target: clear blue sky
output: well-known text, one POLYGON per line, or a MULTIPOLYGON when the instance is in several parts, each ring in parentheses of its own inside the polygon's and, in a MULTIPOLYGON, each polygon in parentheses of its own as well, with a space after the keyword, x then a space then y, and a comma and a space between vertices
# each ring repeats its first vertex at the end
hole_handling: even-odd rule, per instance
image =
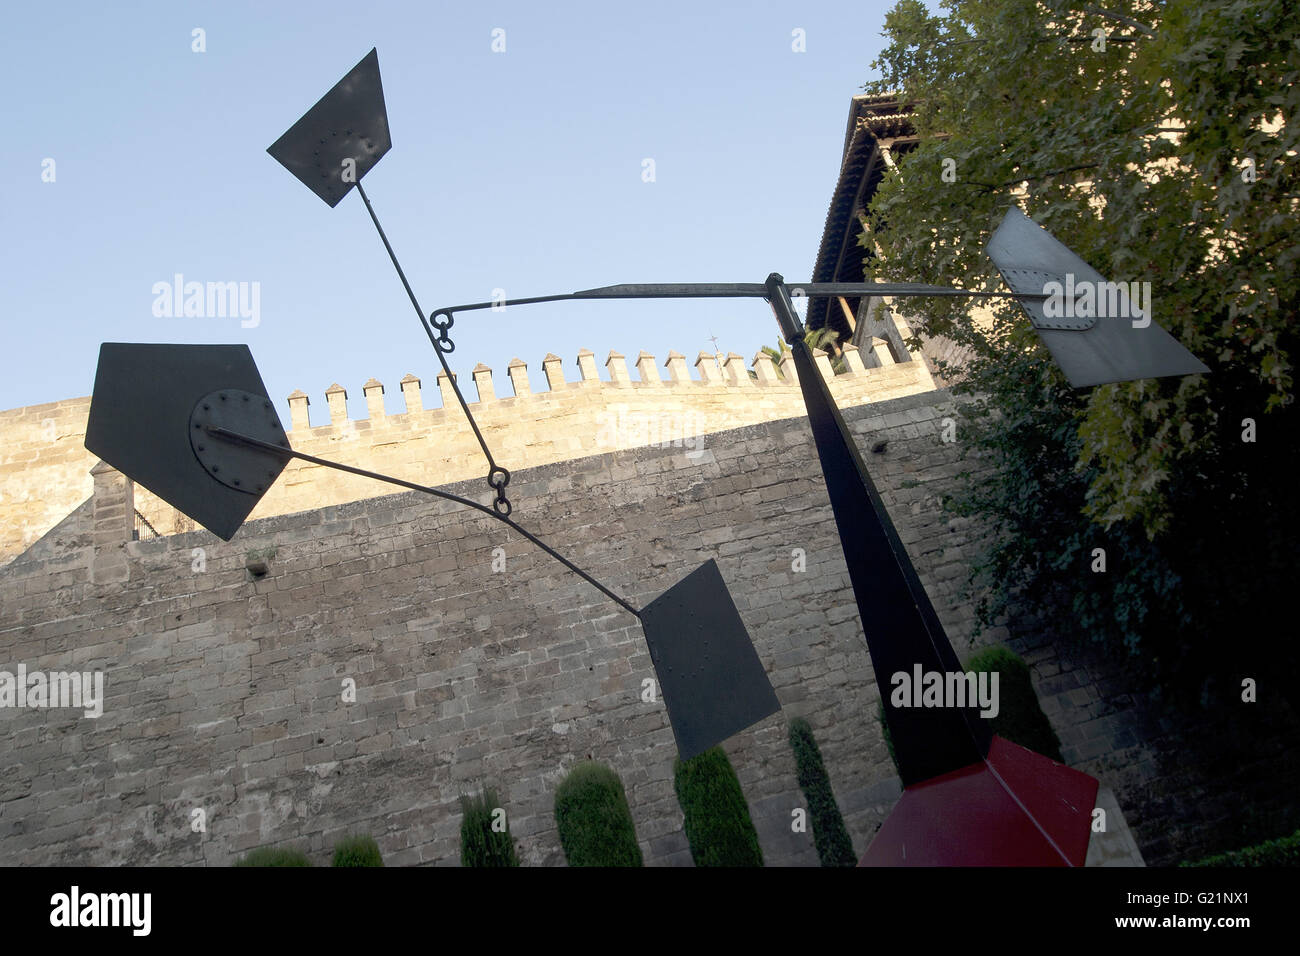
MULTIPOLYGON (((366 188, 424 309, 491 298, 495 287, 522 298, 623 282, 761 281, 772 270, 793 281, 809 278, 838 169, 849 100, 871 76, 887 2, 467 4, 364 2, 25 4, 9 8, 0 38, 7 146, 0 154, 8 247, 0 265, 7 336, 0 376, 0 409, 90 394, 100 342, 248 343, 286 424, 288 392, 300 387, 311 396, 313 424, 328 422, 323 391, 336 380, 348 390, 352 417, 366 417, 361 385, 372 376, 386 384, 389 412, 402 411, 398 381, 409 371, 423 378, 426 406, 436 406, 438 364, 355 191, 331 211, 264 150, 372 47, 378 48, 394 148, 365 179, 366 188), (259 282, 260 323, 248 329, 236 318, 155 318, 153 287, 178 273, 188 281, 259 282), (506 52, 492 53, 492 30, 505 29, 506 52), (195 27, 205 30, 206 53, 190 50, 195 27), (792 52, 794 29, 805 30, 807 53, 792 52), (656 182, 641 181, 644 158, 655 160, 656 182), (55 160, 55 182, 41 181, 46 158, 55 160)), ((776 339, 775 320, 762 300, 559 304, 466 314, 456 322, 452 363, 465 385, 476 362, 493 367, 498 395, 511 395, 505 367, 514 355, 527 362, 535 389, 544 387, 541 358, 555 351, 573 381, 579 348, 592 349, 602 370, 607 351, 656 354, 719 349, 746 356, 776 339)))

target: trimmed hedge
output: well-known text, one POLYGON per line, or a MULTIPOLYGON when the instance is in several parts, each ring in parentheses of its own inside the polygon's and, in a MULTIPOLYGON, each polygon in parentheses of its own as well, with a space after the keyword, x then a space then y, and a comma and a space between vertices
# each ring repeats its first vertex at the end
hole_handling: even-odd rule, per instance
POLYGON ((1060 743, 1040 705, 1033 687, 1029 669, 1022 659, 1007 647, 995 646, 980 651, 967 662, 966 671, 999 673, 998 697, 1000 706, 998 715, 990 719, 995 734, 1063 764, 1060 743))
POLYGON ((1180 863, 1181 867, 1300 867, 1300 829, 1294 834, 1238 850, 1206 857, 1200 860, 1180 863))
POLYGON ((714 747, 688 761, 675 761, 675 790, 685 818, 685 830, 695 866, 763 866, 762 853, 748 807, 735 772, 721 747, 714 747))
POLYGON ((857 864, 851 840, 834 797, 832 788, 810 725, 804 718, 796 718, 789 725, 789 740, 795 756, 798 783, 805 796, 816 849, 822 867, 851 867, 857 864))
POLYGON ((504 833, 492 830, 493 810, 500 808, 495 791, 485 787, 480 796, 476 798, 464 796, 460 797, 463 814, 461 829, 461 864, 465 867, 516 867, 520 865, 507 819, 504 833))
POLYGON ((250 851, 246 856, 235 863, 235 867, 308 867, 312 865, 305 853, 296 849, 288 848, 262 847, 250 851))
POLYGON ((555 792, 555 818, 562 847, 569 865, 575 867, 640 867, 643 861, 627 799, 618 773, 596 762, 583 762, 572 768, 555 792))
POLYGON ((384 867, 382 855, 376 842, 372 837, 360 835, 346 837, 336 845, 332 866, 337 867, 384 867))
MULTIPOLYGON (((997 716, 990 718, 992 733, 1063 764, 1059 741, 1037 699, 1028 667, 1020 657, 1006 647, 996 646, 979 651, 966 664, 966 672, 999 673, 998 695, 999 709, 997 716)), ((891 760, 897 771, 898 765, 885 716, 883 698, 878 702, 877 715, 891 760)))

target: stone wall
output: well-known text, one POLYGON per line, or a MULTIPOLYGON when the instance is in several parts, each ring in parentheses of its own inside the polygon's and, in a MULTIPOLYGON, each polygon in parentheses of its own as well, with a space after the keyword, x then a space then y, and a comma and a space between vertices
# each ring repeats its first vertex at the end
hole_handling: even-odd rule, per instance
MULTIPOLYGON (((567 767, 589 755, 621 773, 648 863, 690 864, 671 777, 675 746, 662 704, 642 702, 642 681, 654 676, 637 622, 593 589, 488 517, 418 494, 402 494, 250 522, 227 544, 202 531, 132 542, 125 517, 132 486, 109 468, 95 470, 95 494, 0 574, 0 634, 7 668, 105 670, 107 704, 98 720, 67 711, 0 710, 6 747, 0 754, 0 863, 227 863, 255 845, 278 843, 307 847, 319 863, 344 831, 371 831, 391 864, 458 863, 458 797, 485 782, 497 786, 527 864, 562 862, 551 811, 554 789, 567 767), (246 564, 268 553, 269 574, 255 580, 246 564), (342 701, 343 679, 356 680, 356 703, 342 701), (191 832, 192 813, 202 809, 207 832, 191 832)), ((803 806, 785 733, 786 720, 805 715, 815 732, 857 852, 861 853, 900 792, 874 716, 878 696, 806 419, 792 418, 711 434, 702 449, 640 447, 515 472, 516 518, 639 607, 710 557, 718 561, 784 710, 726 743, 750 803, 768 863, 816 864, 810 835, 791 832, 791 810, 803 806), (795 549, 805 554, 806 571, 794 570, 795 549)), ((1089 857, 1098 863, 1134 862, 1136 847, 1153 864, 1169 864, 1295 829, 1291 795, 1300 783, 1300 727, 1282 702, 1261 701, 1260 710, 1173 717, 1136 691, 1110 659, 1054 646, 1050 626, 1023 622, 979 641, 1006 641, 1026 658, 1068 763, 1100 777, 1133 829, 1089 857)), ((960 657, 970 655, 971 605, 961 588, 981 532, 940 507, 964 468, 961 407, 943 391, 846 409, 845 416, 960 657), (956 423, 957 443, 942 442, 945 418, 956 423)), ((478 479, 448 489, 486 502, 478 479)))
POLYGON ((1255 844, 1295 832, 1300 825, 1295 794, 1300 791, 1300 720, 1275 685, 1255 703, 1242 702, 1239 688, 1223 687, 1207 697, 1202 707, 1188 711, 1168 708, 1146 691, 1137 675, 1126 673, 1117 660, 1092 649, 1064 647, 1052 637, 1051 626, 1025 620, 1015 627, 1007 642, 1032 666, 1038 698, 1062 742, 1062 757, 1070 765, 1091 773, 1113 788, 1148 865, 1165 866, 1255 844))
MULTIPOLYGON (((656 358, 642 351, 635 362, 635 380, 623 355, 611 351, 604 364, 609 381, 602 380, 594 353, 584 349, 577 357, 578 379, 568 381, 559 358, 548 354, 539 377, 517 358, 508 369, 509 386, 494 380, 492 369, 480 365, 458 382, 497 461, 511 471, 662 441, 682 443, 701 435, 802 414, 802 401, 790 355, 777 367, 761 352, 752 360, 753 378, 742 357, 733 353, 721 361, 702 351, 694 361, 694 377, 685 357, 673 351, 660 369, 656 358)), ((485 461, 443 372, 432 389, 410 374, 388 395, 383 384, 371 378, 362 388, 368 418, 349 418, 346 389, 336 384, 325 393, 326 413, 310 424, 310 397, 298 390, 288 397, 291 442, 298 451, 436 486, 486 475, 485 461)), ((90 495, 89 469, 96 461, 83 447, 89 398, 0 412, 0 565, 21 553, 90 495)), ((844 407, 931 390, 934 384, 922 361, 895 363, 887 348, 848 352, 846 372, 836 376, 824 354, 816 360, 837 401, 844 407)), ((373 481, 294 460, 253 512, 254 519, 369 498, 376 493, 373 481)), ((164 535, 196 529, 193 522, 144 489, 137 489, 135 505, 149 526, 164 535)))
POLYGON ((85 397, 0 412, 0 564, 12 559, 34 543, 91 495, 93 485, 90 472, 97 460, 83 446, 90 399, 85 397))
MULTIPOLYGON (((295 843, 323 861, 334 839, 349 829, 374 833, 390 863, 458 862, 458 797, 485 782, 497 785, 526 863, 562 861, 553 821, 553 790, 567 767, 591 755, 622 774, 648 863, 690 862, 671 778, 675 747, 662 702, 642 702, 642 681, 654 675, 636 620, 488 517, 426 496, 403 494, 251 522, 228 544, 203 531, 130 542, 120 519, 131 485, 105 468, 95 478, 102 493, 0 574, 6 658, 31 670, 104 669, 107 701, 98 720, 65 710, 4 710, 6 749, 0 757, 0 862, 226 864, 256 844, 295 843), (246 568, 249 553, 271 551, 268 574, 257 581, 246 568), (357 681, 356 703, 342 701, 343 678, 357 681), (190 832, 196 809, 205 811, 206 833, 190 832), (491 571, 497 547, 505 549, 505 571, 491 571)), ((810 719, 859 853, 899 794, 875 716, 877 695, 806 419, 792 419, 711 435, 702 455, 671 447, 626 450, 515 473, 516 518, 639 606, 709 558, 717 559, 785 710, 727 742, 771 863, 816 862, 810 835, 790 832, 791 810, 801 806, 785 722, 800 715, 810 719), (803 551, 806 570, 794 570, 795 549, 803 551)), ((905 518, 904 532, 947 625, 959 632, 969 615, 951 601, 967 530, 941 516, 923 489, 954 474, 953 448, 940 442, 932 393, 849 411, 860 436, 889 435, 890 445, 872 460, 896 487, 886 495, 905 518)), ((482 499, 478 481, 452 489, 482 499)))

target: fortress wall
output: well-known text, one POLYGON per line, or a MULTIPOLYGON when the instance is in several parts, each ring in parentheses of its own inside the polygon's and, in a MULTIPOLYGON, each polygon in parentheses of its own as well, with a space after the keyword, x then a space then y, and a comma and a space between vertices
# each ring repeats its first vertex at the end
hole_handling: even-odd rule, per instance
MULTIPOLYGON (((683 444, 707 433, 803 415, 803 405, 790 358, 777 367, 761 352, 753 361, 756 380, 735 353, 721 363, 706 352, 694 359, 694 379, 687 359, 674 351, 662 365, 643 351, 632 365, 613 351, 603 363, 612 381, 602 381, 593 352, 581 351, 576 376, 551 354, 532 373, 517 359, 499 380, 483 365, 457 379, 497 463, 512 471, 653 443, 683 444)), ((289 436, 295 450, 430 485, 487 477, 487 463, 443 372, 431 383, 410 375, 391 389, 371 378, 362 388, 369 418, 349 419, 344 387, 336 385, 327 390, 322 408, 300 391, 289 396, 289 436)), ((83 446, 89 398, 0 412, 0 564, 12 560, 90 496, 89 468, 97 461, 83 446)), ((923 362, 900 363, 853 349, 845 374, 835 375, 825 355, 817 360, 841 407, 881 401, 934 388, 923 362)), ((373 481, 295 460, 254 510, 255 519, 374 497, 373 481)), ((136 489, 135 507, 154 530, 163 535, 195 530, 194 523, 143 488, 136 489)))
MULTIPOLYGON (((105 671, 107 704, 98 720, 69 710, 0 710, 7 747, 0 754, 0 862, 224 864, 261 843, 298 844, 324 863, 335 839, 349 829, 373 832, 391 864, 458 863, 459 796, 486 782, 497 786, 527 864, 562 863, 553 817, 554 789, 566 768, 590 755, 622 774, 647 862, 663 866, 690 862, 672 781, 675 746, 662 701, 643 700, 643 682, 655 676, 637 622, 581 580, 485 515, 411 492, 250 522, 228 544, 203 531, 130 542, 122 504, 134 490, 116 471, 100 468, 92 507, 0 573, 1 638, 10 664, 51 671, 72 668, 105 671), (249 558, 268 555, 269 574, 255 580, 246 568, 249 558), (341 697, 343 678, 356 680, 356 702, 341 697), (505 570, 492 571, 496 548, 504 548, 505 570), (191 829, 195 810, 204 811, 205 832, 191 829)), ((516 519, 640 607, 710 557, 717 560, 784 709, 727 742, 770 863, 816 863, 811 833, 791 832, 791 811, 804 806, 785 730, 788 719, 805 715, 812 724, 859 853, 899 794, 876 718, 877 693, 806 418, 712 433, 699 457, 678 448, 642 447, 517 471, 516 519)), ((940 437, 941 418, 955 413, 945 394, 930 393, 848 410, 851 426, 863 444, 887 437, 886 450, 869 456, 932 596, 955 640, 970 615, 956 600, 956 574, 972 531, 938 510, 937 490, 960 466, 940 437)), ((477 481, 448 489, 473 495, 477 481)))

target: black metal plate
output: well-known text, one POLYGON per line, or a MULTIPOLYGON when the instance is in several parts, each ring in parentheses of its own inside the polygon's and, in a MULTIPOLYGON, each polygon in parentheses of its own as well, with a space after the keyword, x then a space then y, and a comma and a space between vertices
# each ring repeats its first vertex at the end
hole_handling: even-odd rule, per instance
MULTIPOLYGON (((1081 387, 1121 381, 1209 372, 1208 368, 1154 321, 1136 328, 1130 318, 1098 317, 1087 329, 1071 330, 1057 328, 1062 320, 1046 316, 1042 302, 1021 301, 1038 334, 1073 387, 1081 387)), ((1037 273, 1061 276, 1073 274, 1076 282, 1105 282, 1101 274, 1016 207, 1010 208, 985 250, 1012 289, 1025 292, 1023 277, 1037 273)))
POLYGON ((209 475, 226 486, 248 494, 263 493, 278 474, 284 461, 283 457, 259 448, 208 435, 206 429, 216 427, 286 448, 289 444, 272 404, 267 398, 239 389, 222 389, 209 393, 201 398, 191 413, 189 434, 191 445, 199 462, 209 475))
POLYGON ((640 616, 682 760, 687 760, 781 709, 780 704, 714 560, 709 560, 644 608, 640 616))
MULTIPOLYGON (((222 389, 241 390, 272 407, 261 414, 277 417, 249 350, 246 345, 185 345, 108 343, 102 344, 85 439, 87 449, 223 539, 230 540, 265 492, 237 490, 214 479, 198 460, 190 439, 192 411, 208 393, 222 389)), ((284 468, 283 460, 266 464, 266 489, 284 468)))
POLYGON ((268 153, 331 207, 336 206, 352 188, 392 147, 376 49, 372 49, 361 61, 268 149, 268 153), (343 164, 346 159, 355 161, 355 181, 343 181, 343 164))
MULTIPOLYGON (((890 693, 895 673, 912 674, 918 664, 924 672, 957 672, 962 669, 931 601, 896 530, 860 452, 801 336, 790 336, 791 349, 852 586, 901 777, 906 786, 954 771, 983 759, 992 736, 990 725, 973 707, 895 707, 890 693)), ((771 300, 783 329, 797 320, 787 295, 775 294, 771 300)))
MULTIPOLYGON (((1047 295, 1045 291, 1051 283, 1066 284, 1066 276, 1037 270, 1009 268, 1001 271, 1004 281, 1013 292, 1026 295, 1047 295)), ((1097 315, 1047 316, 1045 305, 1031 300, 1028 304, 1032 324, 1039 330, 1065 330, 1080 331, 1092 328, 1098 320, 1097 315)))

